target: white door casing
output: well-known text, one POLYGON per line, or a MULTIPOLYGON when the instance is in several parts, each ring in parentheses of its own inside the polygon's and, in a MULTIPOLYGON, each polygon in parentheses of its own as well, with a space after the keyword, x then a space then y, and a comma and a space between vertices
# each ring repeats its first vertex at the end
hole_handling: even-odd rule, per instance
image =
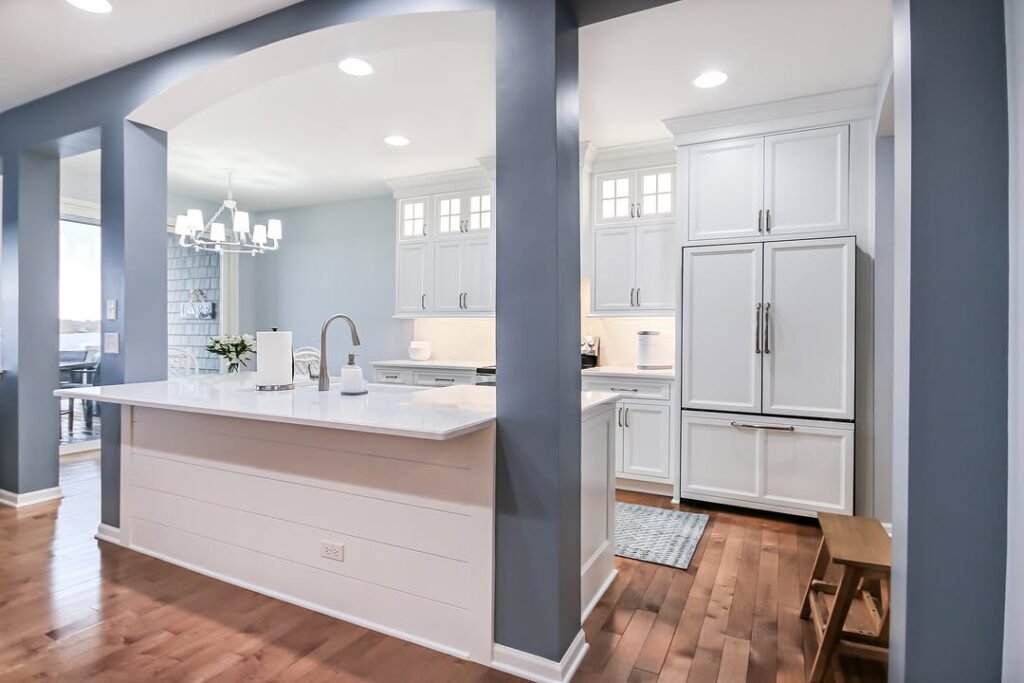
POLYGON ((855 238, 835 238, 766 243, 764 247, 764 271, 763 394, 762 409, 764 413, 848 420, 854 419, 855 269, 855 238))
POLYGON ((756 413, 761 411, 760 307, 762 299, 762 244, 743 244, 687 248, 683 250, 683 312, 681 350, 681 377, 682 408, 756 413))

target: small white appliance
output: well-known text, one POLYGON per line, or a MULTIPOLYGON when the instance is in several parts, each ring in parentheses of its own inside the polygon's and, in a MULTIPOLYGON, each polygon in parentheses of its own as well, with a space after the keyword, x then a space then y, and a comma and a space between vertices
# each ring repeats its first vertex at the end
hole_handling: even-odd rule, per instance
POLYGON ((642 330, 637 333, 637 370, 649 370, 670 369, 672 365, 670 351, 660 332, 651 330, 642 330))
POLYGON ((409 347, 408 355, 411 360, 418 361, 426 361, 431 357, 432 349, 430 342, 422 341, 411 341, 409 347))

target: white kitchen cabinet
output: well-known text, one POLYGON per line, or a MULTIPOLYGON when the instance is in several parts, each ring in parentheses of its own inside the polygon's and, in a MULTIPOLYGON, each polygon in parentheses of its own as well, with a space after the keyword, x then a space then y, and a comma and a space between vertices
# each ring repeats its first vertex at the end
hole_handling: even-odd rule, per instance
POLYGON ((817 423, 805 420, 787 421, 783 418, 736 416, 683 412, 681 444, 682 452, 681 483, 683 496, 716 503, 737 504, 773 511, 811 516, 821 511, 852 514, 853 498, 853 424, 817 423))
POLYGON ((622 224, 671 219, 675 214, 676 201, 675 170, 674 166, 667 166, 600 174, 595 177, 594 225, 622 224))
POLYGON ((471 191, 439 195, 435 197, 435 223, 437 227, 436 234, 439 239, 456 238, 472 235, 479 235, 489 232, 493 225, 493 197, 489 188, 471 191))
POLYGON ((434 276, 434 310, 454 313, 475 311, 493 311, 494 303, 493 289, 494 257, 491 241, 488 237, 471 239, 439 241, 435 246, 434 276))
POLYGON ((622 440, 621 455, 621 470, 623 474, 667 480, 670 476, 670 406, 666 403, 644 402, 628 400, 618 402, 620 431, 622 440))
POLYGON ((763 413, 779 415, 794 415, 845 420, 854 418, 854 358, 855 294, 854 290, 855 248, 853 238, 836 238, 767 243, 764 247, 763 413))
POLYGON ((463 243, 456 241, 440 241, 434 244, 434 290, 433 295, 434 303, 433 310, 441 312, 460 312, 462 308, 461 265, 462 261, 463 243))
POLYGON ((637 315, 649 315, 653 312, 667 314, 674 310, 676 281, 675 272, 677 253, 675 246, 675 224, 670 222, 599 227, 593 231, 594 269, 591 285, 592 289, 591 307, 594 314, 637 315))
POLYGON ((837 126, 765 137, 765 234, 782 235, 820 233, 842 233, 848 231, 849 141, 849 126, 837 126))
POLYGON ((763 252, 761 243, 687 248, 683 250, 683 290, 681 354, 682 407, 692 409, 749 412, 759 412, 761 408, 762 361, 760 335, 760 315, 762 304, 762 272, 763 252))
POLYGON ((825 235, 849 232, 849 126, 842 125, 771 135, 712 142, 690 146, 687 191, 687 233, 690 241, 733 239, 769 239, 774 236, 825 235))
POLYGON ((691 240, 758 237, 762 230, 764 188, 764 138, 758 137, 709 143, 695 146, 689 152, 689 236, 691 240))
POLYGON ((413 241, 426 241, 429 235, 429 229, 430 201, 429 197, 413 197, 399 200, 397 205, 398 215, 397 221, 399 242, 413 241))
POLYGON ((636 273, 636 230, 631 226, 621 226, 604 228, 594 231, 593 239, 594 247, 594 274, 592 282, 592 307, 595 312, 611 312, 632 311, 635 307, 636 273))
POLYGON ((853 238, 818 239, 685 248, 683 254, 683 292, 681 354, 682 408, 853 420, 854 387, 855 244, 853 238))
POLYGON ((595 177, 595 200, 594 223, 601 225, 605 224, 630 223, 635 219, 635 171, 602 174, 595 177))
POLYGON ((396 311, 401 314, 413 314, 425 312, 432 304, 430 300, 431 279, 429 271, 430 267, 430 245, 424 241, 415 243, 399 244, 397 252, 397 264, 396 311))

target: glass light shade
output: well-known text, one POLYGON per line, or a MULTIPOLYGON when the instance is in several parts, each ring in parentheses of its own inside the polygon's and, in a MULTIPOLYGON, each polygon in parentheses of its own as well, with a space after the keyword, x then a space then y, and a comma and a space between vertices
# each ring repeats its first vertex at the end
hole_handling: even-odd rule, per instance
POLYGON ((250 231, 250 220, 248 212, 242 211, 236 211, 234 218, 233 229, 235 233, 242 234, 248 234, 250 231))
POLYGON ((66 0, 71 5, 82 10, 93 13, 108 13, 112 11, 112 6, 108 0, 66 0))
POLYGON ((267 243, 267 226, 260 224, 254 225, 252 240, 254 244, 263 245, 267 243))
POLYGON ((188 209, 187 214, 188 228, 194 233, 200 232, 204 229, 205 223, 202 211, 198 209, 188 209))
POLYGON ((218 243, 226 240, 226 226, 222 223, 213 223, 210 230, 211 240, 218 243))
POLYGON ((187 216, 178 214, 176 218, 174 232, 177 235, 182 236, 191 234, 191 232, 187 216))
POLYGON ((282 239, 282 229, 283 231, 282 221, 278 219, 270 219, 267 224, 267 239, 278 240, 282 239))

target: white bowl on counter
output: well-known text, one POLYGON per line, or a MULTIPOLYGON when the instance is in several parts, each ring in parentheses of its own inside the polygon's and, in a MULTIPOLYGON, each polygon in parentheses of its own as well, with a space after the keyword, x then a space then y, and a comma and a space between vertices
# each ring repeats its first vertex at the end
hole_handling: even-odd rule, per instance
POLYGON ((426 361, 430 359, 432 352, 432 348, 430 342, 420 341, 411 341, 409 347, 409 359, 416 361, 426 361))

